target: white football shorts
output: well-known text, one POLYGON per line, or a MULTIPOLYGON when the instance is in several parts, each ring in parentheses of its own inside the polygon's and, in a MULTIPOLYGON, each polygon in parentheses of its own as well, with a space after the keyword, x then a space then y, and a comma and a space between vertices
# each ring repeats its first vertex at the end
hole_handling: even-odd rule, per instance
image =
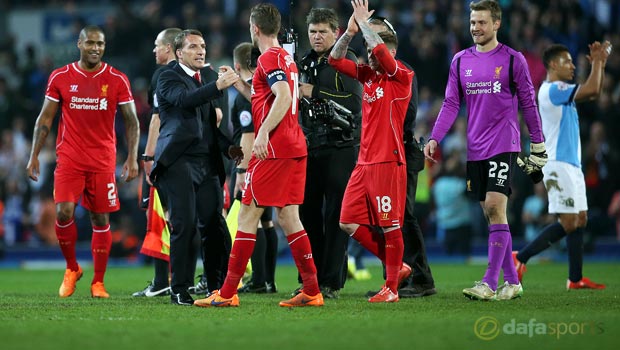
POLYGON ((583 172, 580 168, 565 162, 549 160, 542 170, 544 175, 543 181, 548 194, 549 205, 548 212, 552 214, 576 214, 582 211, 588 211, 587 203, 585 181, 583 172))

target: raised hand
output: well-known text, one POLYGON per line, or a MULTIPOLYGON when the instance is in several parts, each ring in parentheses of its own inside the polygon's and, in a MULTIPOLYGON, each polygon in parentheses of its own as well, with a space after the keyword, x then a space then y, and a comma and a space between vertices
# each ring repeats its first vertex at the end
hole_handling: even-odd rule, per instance
POLYGON ((601 50, 603 51, 603 56, 605 60, 608 58, 612 51, 612 46, 610 42, 608 41, 604 41, 601 46, 601 50))
POLYGON ((611 43, 608 41, 601 43, 596 41, 588 45, 589 49, 589 53, 586 57, 591 64, 593 60, 600 60, 605 62, 611 53, 612 47, 611 43))
POLYGON ((374 10, 370 11, 368 9, 368 0, 352 0, 351 3, 353 7, 353 15, 358 25, 361 23, 366 23, 371 16, 374 12, 374 10))

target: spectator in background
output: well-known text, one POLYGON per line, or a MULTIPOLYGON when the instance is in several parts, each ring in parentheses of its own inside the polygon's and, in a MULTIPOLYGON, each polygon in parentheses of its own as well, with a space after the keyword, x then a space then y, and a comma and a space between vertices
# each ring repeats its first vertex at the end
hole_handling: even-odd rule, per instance
POLYGON ((472 232, 470 202, 466 194, 465 175, 463 169, 462 157, 459 151, 453 151, 445 156, 442 167, 432 188, 433 198, 436 207, 437 225, 438 229, 444 231, 444 247, 447 254, 452 255, 457 254, 467 256, 471 255, 472 237, 472 232))
POLYGON ((534 185, 534 193, 526 198, 523 207, 521 219, 525 226, 525 240, 529 242, 533 241, 542 229, 553 221, 553 217, 547 213, 547 208, 548 204, 547 197, 547 193, 545 189, 544 184, 541 182, 534 185))
MULTIPOLYGON (((590 126, 589 135, 589 140, 585 147, 583 154, 584 158, 582 162, 588 200, 588 226, 589 240, 584 240, 584 245, 588 246, 592 246, 595 237, 606 233, 611 230, 611 223, 607 213, 607 209, 612 198, 614 190, 614 182, 618 184, 618 179, 611 176, 613 165, 618 162, 618 154, 612 150, 609 142, 607 138, 607 132, 602 122, 598 121, 594 121, 590 126)), ((601 93, 603 97, 608 95, 601 93)))
POLYGON ((15 102, 18 100, 17 95, 13 90, 9 88, 6 78, 0 75, 0 131, 8 129, 12 126, 12 122, 19 109, 19 105, 15 102))

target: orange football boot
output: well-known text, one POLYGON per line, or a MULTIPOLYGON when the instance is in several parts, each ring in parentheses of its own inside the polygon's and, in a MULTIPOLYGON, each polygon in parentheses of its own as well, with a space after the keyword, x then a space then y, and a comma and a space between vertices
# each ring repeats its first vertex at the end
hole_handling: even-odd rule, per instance
POLYGON ((235 294, 230 298, 224 298, 220 296, 219 290, 215 290, 205 298, 201 299, 194 300, 194 306, 203 307, 239 307, 239 299, 237 294, 235 294))
POLYGON ((78 264, 78 271, 73 271, 67 268, 64 275, 63 281, 59 289, 59 295, 62 299, 71 296, 75 292, 76 286, 77 281, 82 277, 83 273, 82 269, 78 264))
POLYGON ((91 296, 94 298, 109 298, 110 296, 105 289, 103 282, 97 282, 91 285, 91 296))
POLYGON ((297 307, 314 306, 316 307, 324 305, 324 301, 323 296, 320 292, 316 295, 312 296, 305 294, 301 289, 300 293, 288 300, 282 301, 279 304, 279 306, 284 307, 297 307))

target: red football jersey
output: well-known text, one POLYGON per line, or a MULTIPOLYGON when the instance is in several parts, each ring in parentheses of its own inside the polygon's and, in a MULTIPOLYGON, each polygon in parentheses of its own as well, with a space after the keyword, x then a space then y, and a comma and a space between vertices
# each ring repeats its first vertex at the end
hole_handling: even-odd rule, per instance
POLYGON ((292 97, 292 104, 286 114, 277 127, 272 130, 269 136, 268 158, 295 158, 307 155, 306 140, 298 121, 299 104, 298 95, 298 72, 297 67, 291 55, 281 47, 273 47, 260 55, 257 62, 257 67, 252 80, 252 113, 255 135, 261 127, 273 104, 275 97, 271 90, 271 85, 279 81, 284 81, 288 82, 292 97))
POLYGON ((358 159, 358 164, 371 164, 395 161, 401 163, 405 163, 403 136, 403 125, 411 94, 411 88, 414 72, 410 70, 391 56, 384 43, 374 48, 373 53, 380 62, 386 73, 381 74, 373 70, 366 64, 358 64, 346 59, 340 59, 336 60, 331 58, 329 62, 338 70, 359 80, 363 85, 362 120, 362 129, 358 159))
POLYGON ((95 72, 88 72, 79 68, 78 61, 54 70, 49 78, 46 94, 46 98, 61 103, 61 117, 59 122, 56 151, 59 164, 73 167, 79 170, 98 172, 107 172, 114 171, 116 162, 116 140, 114 123, 117 105, 133 102, 133 98, 129 81, 124 74, 103 62, 101 69, 95 72))

